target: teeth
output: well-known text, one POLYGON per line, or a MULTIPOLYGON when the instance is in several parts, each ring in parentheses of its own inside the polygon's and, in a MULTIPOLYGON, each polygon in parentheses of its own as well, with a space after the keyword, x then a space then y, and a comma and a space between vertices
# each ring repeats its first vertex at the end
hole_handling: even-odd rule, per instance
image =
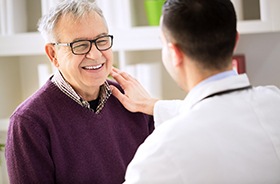
POLYGON ((102 64, 94 66, 88 66, 84 67, 85 69, 90 70, 96 70, 102 67, 102 64))

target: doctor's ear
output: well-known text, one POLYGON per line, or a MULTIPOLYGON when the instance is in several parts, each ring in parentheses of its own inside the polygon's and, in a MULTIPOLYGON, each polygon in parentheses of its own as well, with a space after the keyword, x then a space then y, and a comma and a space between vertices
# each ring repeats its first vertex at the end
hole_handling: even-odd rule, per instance
POLYGON ((56 54, 56 50, 54 45, 50 43, 49 43, 45 45, 45 51, 49 59, 54 65, 54 66, 58 67, 59 65, 58 61, 57 60, 56 54))
POLYGON ((236 36, 235 43, 234 51, 235 51, 239 40, 240 34, 239 36, 239 32, 236 32, 236 36))
POLYGON ((173 66, 177 66, 181 65, 183 61, 184 55, 182 51, 178 45, 171 43, 168 44, 168 45, 172 59, 172 62, 173 66))

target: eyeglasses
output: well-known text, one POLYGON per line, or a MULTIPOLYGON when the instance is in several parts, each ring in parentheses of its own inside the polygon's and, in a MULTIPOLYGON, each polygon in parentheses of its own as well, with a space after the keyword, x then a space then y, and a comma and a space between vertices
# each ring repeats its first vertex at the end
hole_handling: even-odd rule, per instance
POLYGON ((72 53, 76 55, 84 55, 89 53, 92 47, 92 43, 94 43, 96 47, 99 51, 105 51, 111 48, 113 44, 113 35, 106 35, 97 38, 93 40, 80 40, 69 43, 52 43, 53 45, 64 46, 70 46, 72 53))

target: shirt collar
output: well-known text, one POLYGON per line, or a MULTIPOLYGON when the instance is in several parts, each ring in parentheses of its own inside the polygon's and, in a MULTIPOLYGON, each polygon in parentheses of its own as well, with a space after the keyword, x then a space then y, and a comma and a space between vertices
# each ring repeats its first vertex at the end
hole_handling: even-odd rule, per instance
POLYGON ((181 111, 186 111, 187 108, 188 110, 203 99, 213 94, 225 91, 229 91, 229 90, 233 91, 236 89, 244 88, 250 86, 250 83, 248 78, 246 74, 241 74, 239 75, 236 74, 232 75, 228 75, 216 80, 211 80, 199 86, 197 86, 191 90, 185 98, 184 100, 184 104, 182 107, 181 111))
POLYGON ((237 73, 233 70, 229 70, 231 71, 227 71, 219 73, 209 77, 206 79, 202 81, 196 86, 193 89, 199 88, 204 85, 210 82, 211 82, 223 79, 228 77, 237 75, 237 73))
MULTIPOLYGON (((85 100, 75 91, 71 85, 67 82, 59 71, 56 71, 56 72, 52 78, 51 81, 65 94, 73 100, 82 106, 89 109, 94 110, 90 108, 90 106, 89 102, 85 100)), ((97 108, 95 112, 96 114, 100 113, 104 106, 106 102, 112 93, 110 89, 109 85, 107 81, 105 81, 103 85, 100 88, 99 98, 100 98, 97 108)))

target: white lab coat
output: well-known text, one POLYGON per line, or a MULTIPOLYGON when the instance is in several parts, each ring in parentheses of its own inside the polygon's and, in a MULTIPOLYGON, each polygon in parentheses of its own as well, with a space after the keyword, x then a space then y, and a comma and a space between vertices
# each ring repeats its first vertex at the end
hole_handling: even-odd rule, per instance
POLYGON ((183 101, 160 101, 155 105, 154 114, 156 125, 156 129, 139 148, 134 158, 128 167, 126 175, 126 184, 155 184, 159 183, 174 184, 190 183, 209 184, 237 184, 250 183, 255 184, 259 183, 266 184, 280 183, 280 90, 275 87, 256 87, 244 90, 240 90, 205 98, 210 95, 225 90, 240 88, 250 85, 247 75, 243 74, 208 83, 202 86, 194 92, 190 92, 183 101))

